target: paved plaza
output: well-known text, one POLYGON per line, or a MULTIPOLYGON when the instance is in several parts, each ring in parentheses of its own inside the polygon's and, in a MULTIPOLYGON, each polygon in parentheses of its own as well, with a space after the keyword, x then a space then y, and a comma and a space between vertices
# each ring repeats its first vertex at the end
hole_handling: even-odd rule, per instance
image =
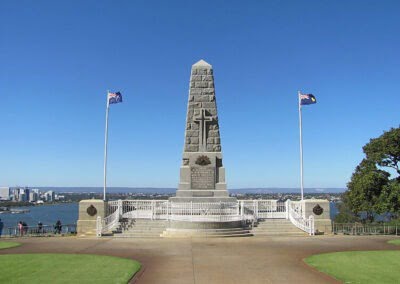
POLYGON ((231 283, 339 283, 333 279, 307 266, 302 259, 310 255, 318 253, 352 250, 376 250, 399 249, 399 247, 385 243, 394 236, 316 236, 314 237, 267 237, 196 239, 165 239, 161 238, 143 239, 132 239, 94 238, 90 239, 70 237, 32 238, 26 238, 18 239, 23 245, 19 247, 0 251, 0 254, 17 253, 74 253, 108 255, 130 258, 140 261, 143 265, 143 269, 135 279, 137 283, 194 283, 198 284, 231 283))

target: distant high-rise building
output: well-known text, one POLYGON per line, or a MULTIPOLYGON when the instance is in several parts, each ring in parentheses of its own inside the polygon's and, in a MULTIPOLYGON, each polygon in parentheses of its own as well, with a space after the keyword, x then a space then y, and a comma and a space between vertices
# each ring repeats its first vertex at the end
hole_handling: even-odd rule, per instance
POLYGON ((29 188, 26 188, 25 187, 24 192, 26 199, 25 201, 31 201, 29 199, 30 195, 30 191, 29 188))
POLYGON ((37 201, 39 196, 38 193, 32 190, 29 194, 29 201, 31 202, 35 202, 37 201))
POLYGON ((10 188, 8 187, 0 187, 0 200, 10 200, 10 188))
POLYGON ((11 195, 13 196, 11 196, 13 201, 19 201, 19 195, 20 191, 19 188, 13 188, 11 191, 11 195))
POLYGON ((20 192, 19 195, 18 201, 20 202, 24 202, 27 201, 27 198, 24 192, 20 192))
POLYGON ((29 201, 29 195, 30 191, 29 188, 24 187, 26 188, 21 188, 17 189, 18 195, 18 196, 15 200, 22 202, 26 202, 29 201))
POLYGON ((48 202, 53 202, 55 199, 55 192, 51 190, 49 192, 48 190, 45 194, 45 201, 48 202))
POLYGON ((30 197, 29 196, 27 197, 25 193, 25 189, 23 188, 19 188, 19 190, 18 201, 23 202, 28 200, 26 199, 30 197))

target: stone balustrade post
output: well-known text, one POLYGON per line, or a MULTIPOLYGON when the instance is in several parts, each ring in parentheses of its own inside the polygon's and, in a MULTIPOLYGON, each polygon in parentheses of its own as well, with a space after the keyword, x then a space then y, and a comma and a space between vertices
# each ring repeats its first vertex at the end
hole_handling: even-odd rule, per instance
POLYGON ((288 201, 287 199, 285 203, 286 209, 286 219, 289 219, 289 215, 290 205, 290 199, 288 199, 288 201))
POLYGON ((96 233, 97 237, 101 237, 102 235, 102 218, 99 216, 97 216, 96 227, 96 233))
POLYGON ((118 213, 120 218, 122 217, 123 213, 123 202, 120 198, 118 201, 118 209, 117 209, 119 213, 118 213))

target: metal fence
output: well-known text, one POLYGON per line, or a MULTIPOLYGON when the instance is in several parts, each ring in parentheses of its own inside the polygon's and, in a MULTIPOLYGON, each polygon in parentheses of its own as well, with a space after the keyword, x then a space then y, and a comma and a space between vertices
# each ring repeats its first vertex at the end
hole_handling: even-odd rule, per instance
POLYGON ((349 223, 336 223, 332 222, 332 231, 334 234, 357 235, 400 235, 400 226, 396 225, 378 224, 371 224, 349 223))
POLYGON ((59 229, 52 225, 44 225, 40 227, 38 226, 28 226, 20 228, 14 227, 4 228, 1 235, 3 237, 38 237, 43 236, 66 235, 76 235, 76 224, 69 224, 63 225, 59 229))

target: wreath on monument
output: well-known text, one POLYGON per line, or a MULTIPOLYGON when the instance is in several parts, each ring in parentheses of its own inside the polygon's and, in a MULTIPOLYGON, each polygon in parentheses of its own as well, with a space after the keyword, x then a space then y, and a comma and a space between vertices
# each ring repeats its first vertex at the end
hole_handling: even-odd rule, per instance
POLYGON ((93 216, 97 214, 97 209, 92 205, 90 205, 87 209, 86 211, 88 215, 93 216))
POLYGON ((321 215, 323 212, 324 211, 322 207, 318 204, 315 206, 314 205, 313 212, 315 215, 321 215))
POLYGON ((205 165, 211 164, 211 163, 210 159, 206 156, 204 155, 199 156, 196 160, 195 163, 202 166, 207 166, 205 165))

